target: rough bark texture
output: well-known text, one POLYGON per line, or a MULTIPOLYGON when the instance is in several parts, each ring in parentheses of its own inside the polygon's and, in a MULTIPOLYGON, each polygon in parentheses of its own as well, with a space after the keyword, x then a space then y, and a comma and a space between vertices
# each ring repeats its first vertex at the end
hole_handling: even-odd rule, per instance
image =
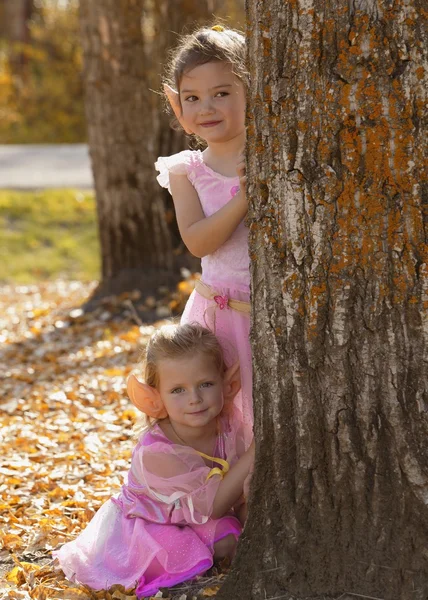
POLYGON ((179 268, 183 258, 173 253, 175 243, 173 229, 169 224, 174 216, 166 210, 164 193, 155 180, 154 161, 158 155, 174 153, 184 146, 183 137, 171 131, 168 118, 163 114, 161 97, 155 92, 160 89, 162 68, 166 48, 175 42, 175 31, 181 31, 184 25, 209 16, 211 3, 207 0, 194 5, 185 0, 171 3, 166 0, 80 0, 80 10, 87 103, 88 135, 95 182, 102 257, 102 283, 98 293, 115 292, 139 287, 151 294, 160 285, 171 284, 180 277, 179 268))
POLYGON ((289 0, 248 0, 250 65, 252 82, 249 98, 249 129, 250 249, 252 260, 252 280, 255 425, 258 448, 249 519, 232 572, 218 598, 224 600, 325 597, 362 597, 393 600, 425 600, 428 596, 428 440, 427 353, 428 324, 427 205, 427 12, 425 0, 289 0))

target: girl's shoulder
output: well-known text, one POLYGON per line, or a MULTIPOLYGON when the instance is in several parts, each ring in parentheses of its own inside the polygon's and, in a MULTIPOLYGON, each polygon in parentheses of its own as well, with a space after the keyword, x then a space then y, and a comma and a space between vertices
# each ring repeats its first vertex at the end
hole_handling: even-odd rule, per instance
POLYGON ((156 424, 142 434, 133 452, 131 464, 131 473, 135 479, 139 478, 139 473, 144 473, 147 478, 150 474, 158 477, 161 473, 163 477, 170 478, 207 468, 203 459, 196 450, 189 446, 177 444, 168 439, 158 424, 156 424))
POLYGON ((199 170, 204 169, 204 163, 202 153, 200 150, 186 150, 167 157, 158 157, 154 167, 159 173, 157 180, 161 186, 167 188, 170 192, 170 186, 169 177, 170 173, 186 175, 191 182, 196 177, 199 170))
POLYGON ((141 435, 137 444, 136 448, 145 449, 149 448, 154 445, 160 445, 164 444, 167 446, 171 446, 172 442, 166 437, 158 423, 155 423, 154 425, 146 429, 141 435))

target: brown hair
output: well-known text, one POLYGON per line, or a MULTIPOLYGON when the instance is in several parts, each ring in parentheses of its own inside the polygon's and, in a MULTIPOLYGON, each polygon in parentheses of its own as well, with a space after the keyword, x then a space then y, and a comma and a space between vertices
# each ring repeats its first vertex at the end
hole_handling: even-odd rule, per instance
POLYGON ((220 372, 223 372, 224 364, 222 349, 215 335, 210 331, 197 323, 188 323, 190 324, 178 325, 171 324, 163 326, 153 335, 148 344, 146 349, 145 382, 154 388, 158 388, 159 382, 158 365, 160 360, 165 359, 180 358, 201 352, 212 358, 220 372))
MULTIPOLYGON (((203 27, 190 34, 183 36, 178 46, 171 51, 169 64, 164 82, 179 92, 182 77, 186 73, 197 66, 215 61, 226 62, 232 66, 233 73, 243 82, 244 86, 248 88, 249 76, 246 66, 246 55, 245 36, 239 31, 218 25, 213 27, 203 27)), ((175 128, 178 123, 174 121, 173 124, 175 128)), ((170 104, 166 102, 168 109, 170 104)))

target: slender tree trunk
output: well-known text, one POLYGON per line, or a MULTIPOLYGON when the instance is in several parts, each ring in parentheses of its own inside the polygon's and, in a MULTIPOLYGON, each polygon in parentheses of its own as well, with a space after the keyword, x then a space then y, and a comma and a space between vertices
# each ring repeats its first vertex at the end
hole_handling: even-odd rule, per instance
POLYGON ((5 39, 12 44, 17 44, 16 49, 14 45, 10 51, 10 55, 9 59, 11 62, 15 71, 19 73, 21 68, 26 62, 25 54, 22 51, 20 44, 26 44, 30 43, 30 37, 29 22, 33 12, 34 7, 33 0, 0 0, 0 37, 5 39))
POLYGON ((158 92, 161 86, 161 75, 166 47, 174 42, 172 31, 181 31, 185 24, 210 15, 210 2, 205 0, 194 7, 183 1, 178 2, 139 0, 80 0, 80 12, 86 83, 88 134, 97 198, 97 205, 102 257, 102 282, 97 294, 111 293, 140 287, 151 295, 161 285, 170 285, 180 278, 179 268, 183 263, 183 257, 174 252, 173 228, 169 225, 171 214, 166 213, 164 193, 156 181, 154 162, 158 154, 170 154, 183 148, 183 137, 170 131, 168 118, 163 115, 162 102, 158 92))
POLYGON ((254 398, 257 456, 249 518, 233 570, 218 599, 375 598, 393 600, 425 600, 428 596, 428 440, 427 351, 428 324, 427 205, 427 77, 428 47, 426 3, 422 0, 292 0, 248 0, 249 53, 252 81, 249 99, 249 126, 250 250, 252 258, 252 342, 254 358, 254 398))
POLYGON ((33 0, 0 0, 0 35, 11 41, 29 43, 29 32, 28 23, 33 11, 33 0))

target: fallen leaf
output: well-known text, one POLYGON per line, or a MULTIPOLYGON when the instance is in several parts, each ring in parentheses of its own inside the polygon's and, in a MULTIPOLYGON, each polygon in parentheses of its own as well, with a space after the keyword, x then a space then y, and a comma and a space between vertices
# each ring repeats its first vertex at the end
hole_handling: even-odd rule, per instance
POLYGON ((1 537, 4 548, 10 550, 15 551, 19 550, 23 548, 25 544, 23 539, 18 535, 8 534, 1 537))
POLYGON ((6 580, 17 585, 20 585, 25 582, 25 575, 23 571, 23 569, 18 566, 15 566, 11 571, 6 574, 6 580))
POLYGON ((202 595, 206 597, 211 597, 216 596, 217 593, 220 588, 220 586, 214 586, 212 587, 203 588, 202 595))

